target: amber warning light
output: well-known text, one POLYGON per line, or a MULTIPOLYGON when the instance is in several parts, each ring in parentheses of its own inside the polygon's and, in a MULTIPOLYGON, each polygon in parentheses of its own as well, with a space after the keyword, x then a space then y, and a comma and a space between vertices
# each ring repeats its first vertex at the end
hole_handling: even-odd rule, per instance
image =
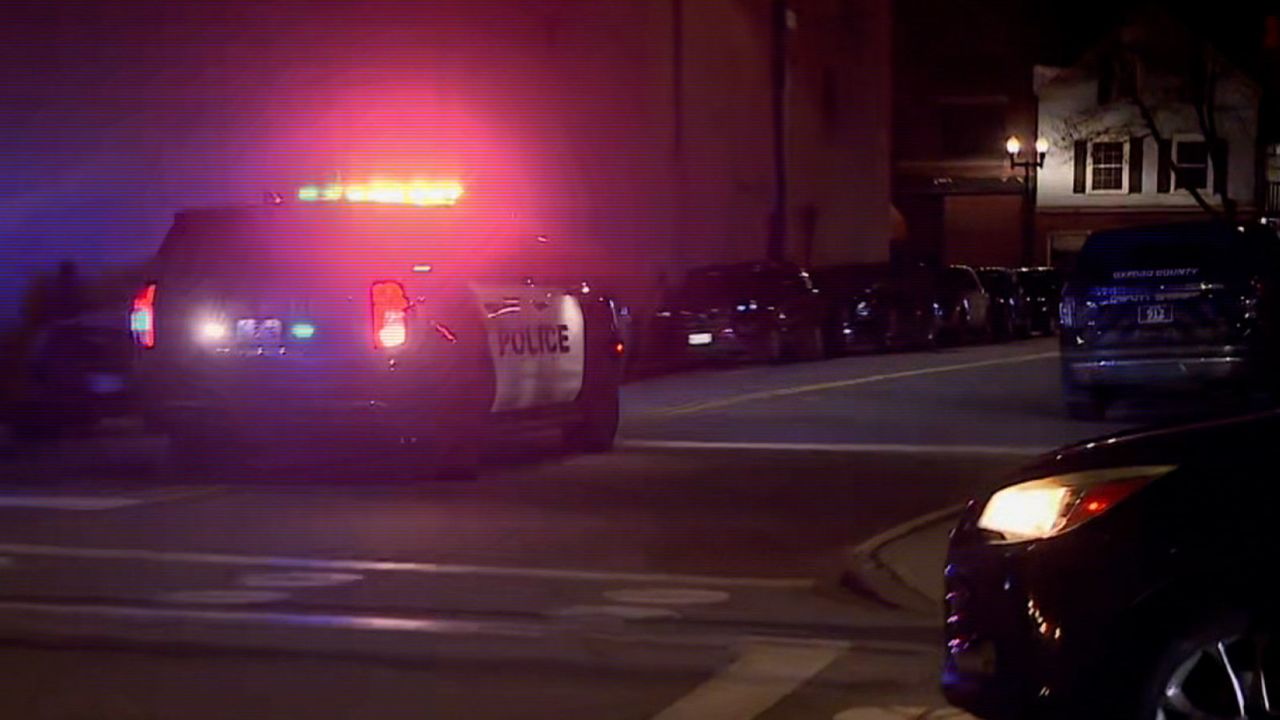
POLYGON ((465 191, 459 183, 452 181, 435 182, 419 181, 399 182, 373 181, 369 183, 313 185, 304 186, 298 189, 297 200, 305 202, 328 202, 371 203, 406 205, 426 207, 446 207, 455 205, 465 191))

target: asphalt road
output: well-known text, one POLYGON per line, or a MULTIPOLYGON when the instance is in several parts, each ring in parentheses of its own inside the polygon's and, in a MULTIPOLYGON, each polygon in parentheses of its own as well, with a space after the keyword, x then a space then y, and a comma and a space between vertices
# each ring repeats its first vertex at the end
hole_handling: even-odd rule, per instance
POLYGON ((564 456, 544 437, 499 437, 481 480, 469 483, 431 482, 397 458, 335 446, 189 477, 172 474, 159 460, 165 443, 125 424, 50 445, 0 445, 0 717, 65 718, 380 717, 886 720, 901 717, 955 717, 936 693, 939 618, 840 588, 843 549, 992 486, 1034 452, 1143 421, 1140 415, 1092 425, 1065 420, 1058 405, 1054 341, 1035 340, 930 353, 863 356, 808 364, 705 370, 646 380, 625 387, 621 447, 607 456, 564 456))

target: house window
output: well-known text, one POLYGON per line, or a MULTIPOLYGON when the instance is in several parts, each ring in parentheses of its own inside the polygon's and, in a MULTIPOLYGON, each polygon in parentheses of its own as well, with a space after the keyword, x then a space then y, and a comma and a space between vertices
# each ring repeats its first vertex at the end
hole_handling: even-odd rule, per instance
POLYGON ((1126 185, 1126 160, 1125 143, 1121 141, 1092 142, 1090 149, 1090 192, 1124 192, 1126 185))
POLYGON ((1178 169, 1173 175, 1173 185, 1175 189, 1193 188, 1198 189, 1206 189, 1209 184, 1209 156, 1207 143, 1202 140, 1180 140, 1175 143, 1174 152, 1174 162, 1178 169))

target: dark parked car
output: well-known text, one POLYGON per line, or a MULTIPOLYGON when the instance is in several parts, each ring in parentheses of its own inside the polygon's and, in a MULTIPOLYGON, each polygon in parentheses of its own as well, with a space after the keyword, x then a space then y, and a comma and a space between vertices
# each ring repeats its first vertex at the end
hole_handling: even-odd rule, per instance
POLYGON ((1051 335, 1057 331, 1061 297, 1061 278, 1058 269, 1047 267, 1034 267, 1015 270, 1016 279, 1023 290, 1025 301, 1025 310, 1030 332, 1051 335))
POLYGON ((1274 480, 1274 445, 1280 438, 1280 414, 1270 413, 1161 430, 1133 432, 1095 440, 1051 453, 1016 475, 1018 481, 967 507, 952 535, 946 568, 946 656, 942 683, 947 700, 983 718, 1128 718, 1159 719, 1275 717, 1278 702, 1270 698, 1280 662, 1275 634, 1280 616, 1270 571, 1280 559, 1280 533, 1274 520, 1280 487, 1274 480))
POLYGON ((1272 293, 1280 276, 1276 250, 1277 233, 1261 225, 1242 226, 1202 222, 1131 228, 1095 233, 1085 243, 1075 271, 1063 290, 1061 347, 1063 388, 1068 414, 1081 418, 1101 418, 1111 400, 1141 391, 1218 387, 1249 393, 1272 386, 1276 375, 1277 321, 1272 293))
POLYGON ((977 270, 980 279, 991 300, 990 307, 990 322, 994 337, 998 339, 1009 339, 1015 337, 1025 337, 1030 334, 1030 323, 1028 315, 1028 302, 1025 292, 1014 271, 1003 268, 989 268, 977 270))
POLYGON ((826 348, 833 353, 869 349, 928 348, 935 346, 941 324, 936 297, 938 293, 936 279, 933 273, 923 268, 881 263, 830 267, 814 271, 814 282, 828 304, 826 348))
POLYGON ((939 271, 937 301, 941 309, 942 327, 943 332, 952 342, 958 342, 990 339, 992 335, 991 300, 974 270, 968 266, 952 265, 939 271))
POLYGON ((37 333, 26 366, 25 376, 19 387, 19 397, 12 410, 11 424, 17 436, 33 438, 55 436, 72 428, 89 426, 104 418, 125 415, 137 410, 133 366, 133 342, 128 329, 126 312, 120 310, 87 313, 48 324, 37 333))
POLYGON ((817 359, 824 356, 823 320, 824 305, 806 272, 794 265, 768 262, 748 262, 694 268, 688 272, 682 284, 668 296, 657 316, 655 326, 663 342, 674 351, 700 358, 728 358, 743 357, 759 361, 776 362, 786 359, 817 359))

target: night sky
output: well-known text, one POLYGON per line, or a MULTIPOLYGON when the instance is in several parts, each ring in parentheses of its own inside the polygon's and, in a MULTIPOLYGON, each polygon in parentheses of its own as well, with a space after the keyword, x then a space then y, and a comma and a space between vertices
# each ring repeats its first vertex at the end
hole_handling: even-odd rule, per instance
MULTIPOLYGON (((588 66, 591 60, 557 54, 557 34, 574 27, 582 0, 470 0, 339 2, 263 0, 83 2, 6 2, 0 32, 0 129, 3 146, 0 166, 0 319, 12 318, 23 279, 65 257, 90 265, 136 261, 155 248, 176 208, 257 200, 266 189, 287 191, 309 181, 328 178, 335 169, 460 177, 525 207, 550 207, 528 198, 563 196, 567 176, 594 181, 581 167, 562 173, 566 157, 617 157, 628 138, 647 131, 618 121, 616 138, 572 127, 593 119, 547 101, 563 97, 562 70, 588 66)), ((1010 13, 1011 22, 1030 22, 1043 61, 1062 61, 1080 50, 1117 17, 1085 2, 1066 10, 1045 2, 1032 13, 1010 13)), ((614 103, 617 117, 629 117, 632 89, 611 87, 607 68, 577 89, 583 98, 614 103)), ((617 28, 590 28, 606 52, 617 28)))
POLYGON ((13 316, 18 290, 30 274, 70 257, 91 268, 102 262, 137 261, 156 248, 174 212, 181 207, 257 201, 265 190, 289 190, 334 172, 458 178, 520 207, 548 206, 521 200, 531 193, 553 193, 558 180, 552 158, 570 142, 588 145, 601 139, 576 137, 543 101, 561 63, 575 60, 554 56, 554 33, 579 0, 517 3, 482 0, 431 2, 131 2, 6 2, 0 56, 0 122, 4 148, 0 178, 0 318, 13 316))

